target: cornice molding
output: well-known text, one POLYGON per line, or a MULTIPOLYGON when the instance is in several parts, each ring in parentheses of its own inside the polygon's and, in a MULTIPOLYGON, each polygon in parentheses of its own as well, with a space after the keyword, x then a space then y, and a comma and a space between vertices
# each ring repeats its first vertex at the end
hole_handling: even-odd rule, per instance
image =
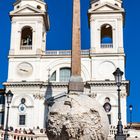
POLYGON ((107 10, 109 11, 92 11, 88 13, 89 15, 94 14, 107 14, 120 13, 124 13, 124 11, 123 10, 113 11, 107 10))
MULTIPOLYGON (((30 81, 23 81, 19 82, 6 82, 2 84, 7 87, 14 86, 68 86, 68 82, 50 82, 36 81, 38 82, 30 81)), ((88 81, 84 82, 84 85, 87 86, 87 85, 92 86, 90 85, 95 86, 116 86, 116 85, 115 81, 98 81, 92 80, 94 81, 88 81)), ((129 81, 122 81, 122 86, 127 86, 131 83, 129 81)))
MULTIPOLYGON (((18 0, 13 4, 14 6, 18 4, 23 0, 18 0)), ((36 1, 42 4, 46 4, 45 5, 47 4, 43 1, 37 0, 36 1)))
MULTIPOLYGON (((116 84, 115 81, 88 81, 85 83, 89 86, 95 86, 93 87, 97 86, 95 87, 105 86, 103 87, 107 86, 111 86, 110 87, 114 86, 115 88, 116 84)), ((122 83, 121 87, 122 86, 126 88, 126 92, 128 96, 129 95, 130 85, 130 81, 126 80, 123 80, 122 83)))
MULTIPOLYGON (((49 88, 50 85, 50 88, 68 88, 68 82, 44 82, 40 81, 36 82, 30 82, 26 81, 24 82, 7 82, 3 83, 4 86, 8 88, 13 87, 23 87, 34 88, 32 87, 41 88, 49 88)), ((87 81, 85 82, 84 83, 84 88, 91 88, 91 86, 98 87, 115 87, 116 85, 115 81, 87 81)), ((124 81, 126 80, 122 81, 122 86, 126 88, 126 92, 128 96, 129 95, 130 83, 130 81, 124 81)))
POLYGON ((93 8, 92 6, 91 9, 88 10, 89 13, 123 13, 124 11, 125 10, 121 7, 119 7, 108 2, 107 2, 100 4, 97 6, 93 8), (99 10, 103 7, 108 7, 111 9, 109 10, 99 10))
MULTIPOLYGON (((60 55, 48 55, 44 53, 46 52, 43 52, 43 53, 39 55, 37 54, 22 54, 18 55, 20 54, 16 55, 13 55, 9 54, 8 58, 38 58, 42 59, 47 58, 70 58, 71 57, 71 53, 70 55, 66 54, 60 55)), ((88 58, 93 57, 107 57, 105 56, 111 57, 109 56, 113 57, 116 56, 114 57, 119 56, 123 56, 124 58, 125 54, 123 53, 95 53, 91 51, 93 50, 87 50, 90 52, 87 54, 82 55, 81 53, 81 57, 83 58, 87 58, 90 57, 88 58)), ((60 51, 62 50, 57 50, 60 51)), ((69 51, 68 49, 67 51, 69 51)))
MULTIPOLYGON (((105 85, 105 86, 107 85, 110 86, 108 85, 112 86, 116 86, 116 85, 115 81, 111 80, 113 81, 101 81, 103 80, 99 81, 94 81, 96 80, 92 81, 88 81, 86 82, 87 84, 96 86, 105 85)), ((126 80, 122 81, 122 86, 127 86, 125 85, 129 84, 129 81, 124 81, 126 80)))
POLYGON ((49 86, 54 87, 58 86, 56 87, 67 87, 68 86, 68 82, 48 82, 36 81, 38 82, 30 81, 32 82, 26 81, 23 81, 19 82, 7 82, 3 83, 4 86, 9 87, 41 87, 39 88, 44 87, 48 87, 49 86))

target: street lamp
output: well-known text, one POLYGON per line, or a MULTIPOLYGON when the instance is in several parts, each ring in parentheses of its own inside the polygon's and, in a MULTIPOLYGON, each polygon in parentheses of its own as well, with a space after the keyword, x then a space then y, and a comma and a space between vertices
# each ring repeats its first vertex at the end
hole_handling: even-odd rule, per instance
POLYGON ((4 136, 4 140, 8 140, 8 121, 9 113, 9 109, 10 107, 9 106, 11 103, 13 95, 11 91, 10 90, 5 94, 7 101, 7 112, 6 123, 4 136))
POLYGON ((129 105, 130 115, 130 128, 131 130, 132 122, 132 112, 133 106, 131 105, 129 105))
POLYGON ((117 134, 115 134, 115 140, 126 140, 126 135, 123 134, 123 127, 121 119, 121 108, 120 93, 121 89, 120 88, 121 85, 123 72, 118 68, 117 68, 115 72, 112 74, 114 75, 116 84, 118 88, 117 90, 118 92, 118 121, 117 130, 117 134))

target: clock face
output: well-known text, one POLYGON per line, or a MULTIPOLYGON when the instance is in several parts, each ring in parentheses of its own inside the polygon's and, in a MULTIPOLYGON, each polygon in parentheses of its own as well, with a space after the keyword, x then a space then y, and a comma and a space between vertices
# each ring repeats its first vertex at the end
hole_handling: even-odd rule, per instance
POLYGON ((31 64, 27 62, 22 62, 24 63, 20 63, 17 67, 17 70, 18 74, 24 76, 28 76, 32 74, 33 70, 33 68, 31 64))

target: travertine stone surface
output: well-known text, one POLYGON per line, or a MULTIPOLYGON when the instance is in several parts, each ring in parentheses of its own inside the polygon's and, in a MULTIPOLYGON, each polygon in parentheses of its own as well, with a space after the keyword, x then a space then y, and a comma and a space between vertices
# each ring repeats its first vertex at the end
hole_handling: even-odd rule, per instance
POLYGON ((81 94, 69 94, 65 97, 63 97, 56 100, 52 106, 49 111, 48 124, 47 129, 47 133, 49 140, 106 140, 109 130, 109 126, 107 116, 102 107, 93 99, 85 95, 81 94))

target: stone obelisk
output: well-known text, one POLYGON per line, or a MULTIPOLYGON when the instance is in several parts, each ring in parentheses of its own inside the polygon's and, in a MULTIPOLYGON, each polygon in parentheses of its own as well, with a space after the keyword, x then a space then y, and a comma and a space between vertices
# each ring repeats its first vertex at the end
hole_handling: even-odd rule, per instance
POLYGON ((69 92, 83 92, 84 90, 84 83, 81 81, 83 81, 81 77, 81 38, 80 21, 80 0, 73 0, 73 17, 72 34, 72 53, 71 70, 71 76, 69 84, 69 92))
POLYGON ((71 76, 69 84, 69 93, 64 96, 63 95, 58 98, 52 98, 55 99, 51 102, 53 103, 49 109, 48 116, 47 135, 49 139, 50 140, 98 140, 106 140, 108 135, 108 127, 109 129, 108 119, 106 114, 103 108, 96 100, 91 98, 85 94, 84 93, 84 84, 81 77, 81 57, 80 40, 81 42, 80 35, 80 0, 73 0, 73 24, 72 45, 72 57, 71 68, 72 66, 71 76))

